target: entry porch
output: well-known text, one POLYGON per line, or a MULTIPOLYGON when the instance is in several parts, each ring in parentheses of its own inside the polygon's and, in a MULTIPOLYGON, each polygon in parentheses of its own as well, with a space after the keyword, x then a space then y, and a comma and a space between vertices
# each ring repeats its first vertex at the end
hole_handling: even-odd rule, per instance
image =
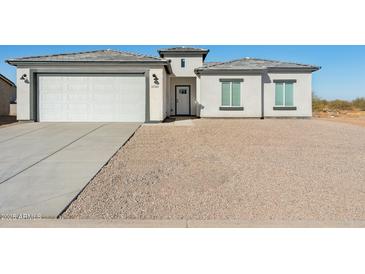
POLYGON ((198 109, 197 82, 198 81, 197 77, 170 77, 169 90, 169 98, 168 102, 169 108, 169 116, 198 116, 198 109))

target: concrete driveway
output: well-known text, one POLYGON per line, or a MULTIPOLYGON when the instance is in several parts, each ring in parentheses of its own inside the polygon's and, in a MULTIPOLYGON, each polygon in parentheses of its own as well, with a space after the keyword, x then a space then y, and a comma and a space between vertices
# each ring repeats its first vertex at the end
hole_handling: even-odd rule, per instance
POLYGON ((83 189, 87 184, 118 150, 134 133, 140 125, 139 123, 26 123, 0 128, 0 217, 8 218, 10 214, 26 214, 44 217, 57 217, 83 189))

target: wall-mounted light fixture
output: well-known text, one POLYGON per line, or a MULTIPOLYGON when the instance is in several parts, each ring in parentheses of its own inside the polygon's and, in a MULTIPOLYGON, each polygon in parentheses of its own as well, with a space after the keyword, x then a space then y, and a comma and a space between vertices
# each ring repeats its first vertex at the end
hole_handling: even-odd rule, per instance
POLYGON ((154 80, 154 84, 158 85, 159 83, 159 81, 157 80, 159 80, 156 74, 154 74, 152 75, 154 79, 152 80, 154 80))
POLYGON ((25 83, 29 83, 29 80, 27 74, 23 74, 20 78, 21 81, 22 79, 25 83))

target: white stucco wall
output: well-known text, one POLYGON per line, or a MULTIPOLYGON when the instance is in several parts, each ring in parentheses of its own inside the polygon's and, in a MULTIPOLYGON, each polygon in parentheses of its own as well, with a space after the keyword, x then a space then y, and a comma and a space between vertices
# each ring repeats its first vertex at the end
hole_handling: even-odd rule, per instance
POLYGON ((180 56, 182 57, 173 57, 165 56, 166 59, 170 59, 171 61, 171 65, 174 75, 180 77, 178 76, 187 77, 195 77, 196 75, 194 71, 194 69, 195 69, 202 66, 203 65, 203 61, 202 56, 188 57, 180 56), (183 69, 181 66, 181 59, 185 59, 185 66, 183 69))
POLYGON ((31 83, 27 83, 23 80, 19 80, 25 73, 30 81, 30 72, 29 68, 17 68, 17 78, 16 82, 17 88, 17 120, 29 120, 33 119, 33 114, 31 115, 33 102, 32 101, 33 95, 31 91, 31 83))
POLYGON ((163 70, 163 119, 165 119, 168 115, 169 117, 169 104, 168 106, 169 98, 169 87, 168 89, 169 81, 169 77, 165 70, 163 70))
POLYGON ((147 66, 145 65, 137 66, 102 65, 104 66, 96 65, 81 66, 49 65, 43 65, 39 66, 32 66, 31 68, 17 67, 17 109, 17 120, 34 120, 33 97, 34 99, 32 77, 31 72, 38 73, 50 72, 55 73, 109 73, 143 73, 148 72, 150 78, 148 90, 150 98, 150 106, 149 104, 150 115, 149 119, 153 121, 162 121, 168 113, 167 103, 168 101, 168 88, 166 81, 167 75, 163 66, 159 65, 152 66, 154 65, 147 66), (152 74, 156 73, 159 79, 159 85, 156 87, 152 87, 152 74), (24 74, 27 75, 30 82, 26 83, 19 78, 24 74))
POLYGON ((191 102, 190 100, 191 115, 195 116, 196 114, 197 103, 196 96, 196 77, 170 77, 170 103, 169 107, 170 111, 170 115, 175 115, 175 86, 178 85, 189 85, 191 88, 191 102))
MULTIPOLYGON (((202 57, 176 57, 168 59, 175 59, 172 64, 174 74, 179 76, 186 75, 190 77, 169 77, 162 66, 156 66, 148 68, 144 67, 99 66, 77 67, 62 67, 52 66, 32 67, 32 71, 37 72, 115 72, 121 73, 126 72, 144 72, 149 69, 149 79, 149 104, 148 108, 150 113, 149 118, 152 121, 161 121, 167 116, 175 114, 175 85, 191 85, 191 115, 199 115, 199 108, 201 117, 261 117, 261 88, 262 80, 261 75, 202 75, 197 77, 193 69, 202 65, 202 57), (221 103, 221 83, 219 80, 224 78, 233 79, 231 78, 242 79, 241 88, 241 95, 243 111, 227 111, 219 110, 221 103), (186 69, 180 68, 180 58, 186 58, 186 69), (159 79, 159 83, 157 86, 153 81, 152 74, 156 74, 159 79)), ((264 86, 264 107, 265 117, 281 117, 288 116, 307 117, 312 115, 312 86, 311 73, 297 73, 293 74, 285 73, 271 73, 263 76, 264 86), (298 110, 285 111, 273 110, 275 102, 275 84, 272 80, 296 80, 294 87, 294 103, 298 110)), ((30 120, 34 119, 32 84, 31 82, 27 83, 20 79, 23 74, 27 74, 29 81, 33 80, 29 68, 17 67, 17 120, 30 120)))
POLYGON ((195 109, 196 111, 196 116, 200 117, 201 107, 200 108, 201 96, 201 83, 199 74, 196 78, 196 105, 195 109))
POLYGON ((201 103, 200 117, 261 117, 261 75, 200 75, 200 105, 201 103), (219 79, 244 79, 241 83, 241 103, 245 110, 233 111, 224 111, 219 109, 221 105, 221 100, 222 84, 219 79))
POLYGON ((297 73, 293 74, 289 73, 270 73, 264 77, 264 103, 265 117, 308 117, 312 116, 312 77, 311 73, 297 73), (294 83, 294 106, 297 107, 297 110, 272 110, 275 105, 275 85, 274 80, 296 80, 296 83, 294 83))
POLYGON ((149 107, 150 111, 150 121, 161 121, 165 118, 164 111, 164 81, 164 76, 163 69, 150 69, 149 74, 149 99, 150 103, 149 107), (154 83, 154 79, 153 74, 156 74, 159 80, 158 79, 158 84, 154 83))

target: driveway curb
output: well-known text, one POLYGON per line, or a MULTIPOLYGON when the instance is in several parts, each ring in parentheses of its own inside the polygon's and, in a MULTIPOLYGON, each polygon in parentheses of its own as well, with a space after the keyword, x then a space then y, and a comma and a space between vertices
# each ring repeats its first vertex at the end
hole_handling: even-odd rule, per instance
POLYGON ((265 221, 229 220, 125 220, 83 219, 34 219, 30 220, 24 219, 10 219, 6 220, 0 220, 0 228, 365 228, 365 221, 340 222, 332 221, 265 221))

